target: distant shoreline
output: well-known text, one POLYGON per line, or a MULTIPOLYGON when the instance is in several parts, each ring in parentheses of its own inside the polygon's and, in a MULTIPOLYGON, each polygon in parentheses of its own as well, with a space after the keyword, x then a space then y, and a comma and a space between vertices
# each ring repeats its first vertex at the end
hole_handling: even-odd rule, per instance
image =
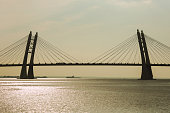
MULTIPOLYGON (((0 78, 19 78, 19 76, 0 76, 0 78)), ((34 78, 49 78, 46 76, 37 76, 34 78)))

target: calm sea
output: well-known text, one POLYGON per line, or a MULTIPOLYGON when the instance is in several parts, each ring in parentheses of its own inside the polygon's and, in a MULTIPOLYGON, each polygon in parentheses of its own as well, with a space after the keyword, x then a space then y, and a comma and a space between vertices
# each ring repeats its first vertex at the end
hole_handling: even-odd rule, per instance
POLYGON ((56 79, 48 78, 32 80, 3 79, 0 79, 0 113, 10 113, 31 112, 41 113, 39 112, 48 113, 170 113, 170 80, 160 80, 144 81, 132 79, 127 80, 113 79, 93 79, 71 78, 54 78, 56 79))

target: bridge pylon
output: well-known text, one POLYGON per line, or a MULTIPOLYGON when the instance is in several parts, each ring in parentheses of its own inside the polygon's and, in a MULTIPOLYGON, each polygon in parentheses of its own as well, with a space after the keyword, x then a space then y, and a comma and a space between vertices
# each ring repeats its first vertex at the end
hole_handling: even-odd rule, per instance
POLYGON ((36 46, 37 43, 38 33, 36 33, 35 37, 32 37, 32 33, 30 30, 30 33, 28 37, 26 48, 23 62, 20 75, 20 79, 34 79, 33 66, 34 62, 34 58, 36 46), (27 67, 28 63, 27 65, 28 57, 29 54, 31 54, 30 62, 28 72, 27 74, 27 67))
POLYGON ((30 30, 30 33, 28 37, 26 48, 23 62, 22 69, 21 67, 20 79, 27 79, 27 61, 29 49, 31 41, 32 36, 32 32, 30 30))
POLYGON ((28 79, 34 79, 34 74, 33 70, 34 58, 35 52, 37 41, 38 36, 38 32, 36 32, 36 34, 33 40, 32 46, 31 49, 32 49, 30 63, 28 73, 28 79))
POLYGON ((142 63, 142 67, 141 80, 153 80, 153 76, 150 62, 148 51, 146 42, 144 33, 143 32, 142 30, 140 34, 139 30, 137 30, 138 41, 139 43, 140 50, 142 63))

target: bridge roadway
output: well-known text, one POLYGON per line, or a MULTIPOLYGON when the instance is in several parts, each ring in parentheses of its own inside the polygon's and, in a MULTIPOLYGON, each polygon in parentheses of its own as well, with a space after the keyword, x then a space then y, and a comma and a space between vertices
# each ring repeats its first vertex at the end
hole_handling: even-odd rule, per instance
MULTIPOLYGON (((32 64, 35 66, 142 66, 142 64, 128 63, 40 63, 36 64, 32 64)), ((6 67, 17 66, 21 66, 24 64, 0 64, 0 67, 6 67)), ((151 66, 170 66, 170 64, 151 64, 151 66)), ((30 64, 27 64, 28 67, 30 64)))

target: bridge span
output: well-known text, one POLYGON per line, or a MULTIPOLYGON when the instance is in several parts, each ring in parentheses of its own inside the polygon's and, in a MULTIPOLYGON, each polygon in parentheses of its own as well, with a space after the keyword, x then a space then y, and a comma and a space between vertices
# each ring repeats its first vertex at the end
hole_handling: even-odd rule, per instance
MULTIPOLYGON (((142 64, 137 64, 133 63, 129 64, 131 63, 43 63, 41 64, 33 64, 33 66, 142 66, 142 64)), ((0 64, 0 67, 4 67, 19 66, 23 66, 23 64, 0 64)), ((158 66, 156 67, 163 66, 170 66, 170 64, 151 64, 151 66, 158 66)), ((30 64, 27 64, 27 66, 30 66, 30 64)))

